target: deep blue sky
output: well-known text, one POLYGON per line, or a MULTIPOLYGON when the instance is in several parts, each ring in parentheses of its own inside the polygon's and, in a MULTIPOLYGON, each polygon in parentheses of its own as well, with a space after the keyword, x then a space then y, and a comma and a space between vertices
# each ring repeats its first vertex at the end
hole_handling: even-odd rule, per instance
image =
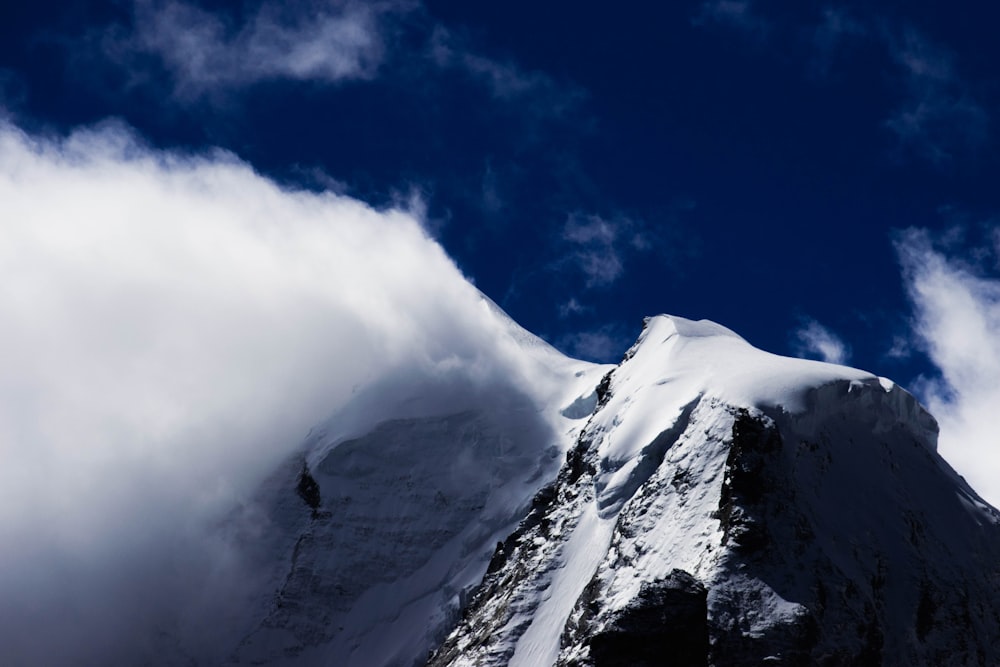
POLYGON ((721 322, 765 350, 797 353, 795 332, 814 320, 850 345, 849 363, 907 382, 929 368, 920 353, 888 355, 911 337, 911 310, 893 243, 895 229, 926 228, 959 256, 989 242, 1000 206, 996 119, 1000 108, 1000 44, 994 35, 1000 11, 985 4, 889 2, 766 2, 759 0, 653 3, 393 1, 374 3, 236 3, 120 2, 7 2, 0 11, 0 103, 13 121, 28 131, 61 134, 80 126, 119 118, 153 146, 194 151, 210 146, 225 148, 288 186, 336 189, 379 206, 420 199, 426 207, 429 227, 466 274, 522 324, 573 354, 614 361, 635 337, 644 315, 664 312, 721 322), (362 16, 373 43, 353 69, 335 75, 271 70, 252 62, 246 34, 263 17, 290 35, 341 15, 362 16), (213 55, 200 71, 177 64, 200 51, 213 55))

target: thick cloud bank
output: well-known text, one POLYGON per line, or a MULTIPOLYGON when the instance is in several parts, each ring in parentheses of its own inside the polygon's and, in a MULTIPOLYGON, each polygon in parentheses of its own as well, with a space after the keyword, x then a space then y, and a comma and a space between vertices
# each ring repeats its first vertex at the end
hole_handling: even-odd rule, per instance
MULTIPOLYGON (((956 256, 951 256, 936 246, 926 231, 908 230, 897 238, 897 247, 910 295, 915 307, 915 329, 924 349, 940 372, 940 377, 924 379, 916 389, 941 424, 940 451, 985 499, 995 506, 1000 506, 1000 441, 997 436, 996 414, 1000 406, 1000 281, 956 256)), ((1000 254, 999 247, 978 253, 994 261, 1000 254)))
POLYGON ((371 387, 392 387, 395 399, 406 400, 405 388, 436 379, 477 391, 518 379, 517 363, 496 344, 504 326, 414 217, 402 211, 377 211, 343 196, 284 191, 229 155, 185 156, 146 150, 121 128, 91 130, 53 141, 29 137, 10 125, 0 128, 0 494, 0 661, 4 664, 112 664, 128 656, 157 653, 157 637, 180 637, 193 645, 223 628, 225 587, 246 588, 249 576, 213 525, 252 490, 264 474, 294 450, 310 427, 361 394, 378 395, 371 387))

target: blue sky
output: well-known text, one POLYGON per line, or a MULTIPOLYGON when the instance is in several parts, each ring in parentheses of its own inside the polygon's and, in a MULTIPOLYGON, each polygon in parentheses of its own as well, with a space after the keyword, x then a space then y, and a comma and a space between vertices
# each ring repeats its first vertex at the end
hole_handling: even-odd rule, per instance
POLYGON ((8 122, 35 137, 60 137, 92 125, 126 128, 147 149, 193 154, 225 150, 286 187, 335 191, 378 207, 405 206, 416 212, 464 274, 519 322, 570 354, 601 361, 615 361, 637 335, 643 316, 663 312, 718 321, 766 350, 843 362, 893 378, 914 390, 951 429, 987 444, 980 418, 1000 404, 994 380, 1000 370, 1000 203, 997 125, 1000 109, 1000 46, 994 36, 1000 10, 938 2, 778 2, 723 0, 664 3, 482 3, 408 0, 264 3, 117 0, 113 1, 9 3, 0 11, 0 104, 8 122))

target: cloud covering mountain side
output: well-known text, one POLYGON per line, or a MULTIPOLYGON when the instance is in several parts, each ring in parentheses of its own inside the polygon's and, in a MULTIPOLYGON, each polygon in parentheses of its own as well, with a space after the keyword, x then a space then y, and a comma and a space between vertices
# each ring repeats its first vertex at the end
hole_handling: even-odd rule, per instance
MULTIPOLYGON (((6 124, 0 128, 0 386, 0 662, 12 664, 97 664, 158 650, 148 629, 197 642, 199 620, 218 613, 228 590, 246 585, 253 575, 210 525, 246 497, 266 473, 298 447, 309 428, 359 396, 385 396, 366 387, 390 387, 398 408, 429 382, 469 401, 512 387, 533 397, 549 391, 545 374, 532 371, 533 384, 524 383, 526 358, 563 359, 553 349, 526 355, 519 352, 508 328, 409 212, 378 211, 350 198, 282 189, 227 153, 186 155, 145 148, 127 129, 113 125, 79 131, 65 138, 38 138, 6 124)), ((393 405, 379 405, 380 418, 393 417, 393 405)), ((450 409, 424 402, 421 411, 450 409)))

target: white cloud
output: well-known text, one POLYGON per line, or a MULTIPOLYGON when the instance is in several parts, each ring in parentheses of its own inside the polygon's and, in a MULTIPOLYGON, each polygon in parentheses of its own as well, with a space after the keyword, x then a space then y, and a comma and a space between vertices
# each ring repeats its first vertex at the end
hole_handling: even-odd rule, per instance
POLYGON ((104 40, 106 54, 128 66, 137 66, 140 57, 155 56, 172 76, 180 98, 192 98, 275 79, 286 79, 332 83, 373 77, 385 55, 385 21, 392 15, 409 11, 414 4, 404 1, 362 2, 354 0, 324 3, 263 4, 243 21, 238 22, 227 16, 212 13, 178 0, 135 0, 131 33, 109 31, 104 40))
POLYGON ((1000 506, 1000 441, 997 436, 996 417, 1000 402, 1000 278, 963 260, 961 255, 949 255, 936 246, 927 231, 909 229, 897 236, 896 245, 907 288, 915 309, 914 334, 941 375, 922 378, 915 387, 941 426, 939 451, 984 498, 996 506, 1000 506))
POLYGON ((850 349, 842 339, 830 330, 814 320, 808 319, 794 333, 794 346, 797 355, 803 357, 817 357, 821 360, 829 363, 840 364, 847 364, 850 357, 850 349))
POLYGON ((254 587, 217 525, 218 519, 251 493, 264 473, 296 450, 309 428, 357 397, 372 396, 383 409, 405 404, 416 388, 434 381, 461 388, 455 399, 504 390, 524 375, 505 349, 497 318, 413 216, 401 210, 377 211, 343 196, 284 191, 230 155, 187 156, 149 151, 121 128, 107 127, 56 141, 36 139, 0 124, 0 562, 0 662, 7 664, 139 664, 152 628, 173 628, 183 613, 192 630, 229 627, 212 616, 254 587))

